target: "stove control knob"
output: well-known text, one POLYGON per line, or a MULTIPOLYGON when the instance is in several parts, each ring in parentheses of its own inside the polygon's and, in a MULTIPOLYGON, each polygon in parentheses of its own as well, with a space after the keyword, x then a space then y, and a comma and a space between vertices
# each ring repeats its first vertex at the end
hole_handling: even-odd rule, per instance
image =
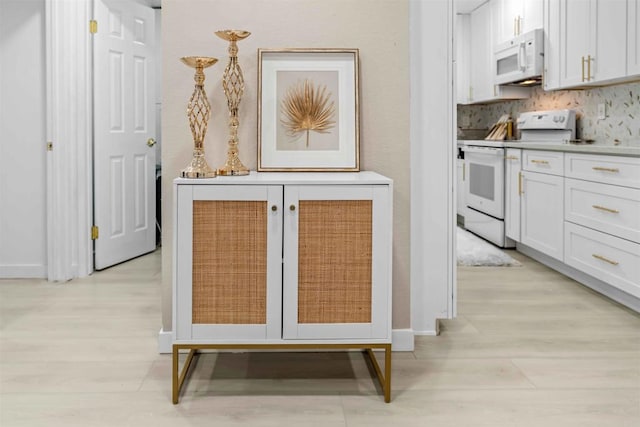
POLYGON ((562 124, 565 120, 565 117, 563 116, 560 117, 560 121, 562 124))

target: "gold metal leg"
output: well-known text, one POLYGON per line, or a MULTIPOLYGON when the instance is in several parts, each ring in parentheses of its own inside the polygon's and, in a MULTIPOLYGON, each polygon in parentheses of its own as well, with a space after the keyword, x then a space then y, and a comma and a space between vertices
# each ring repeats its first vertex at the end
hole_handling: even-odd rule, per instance
POLYGON ((384 399, 386 403, 390 403, 391 393, 391 343, 383 347, 385 351, 385 373, 383 374, 372 349, 367 347, 366 351, 369 356, 371 360, 384 393, 384 399))
POLYGON ((178 377, 179 355, 179 350, 182 346, 175 344, 173 346, 173 365, 172 388, 172 400, 173 404, 177 404, 179 400, 179 394, 186 377, 191 364, 194 357, 197 352, 197 348, 191 348, 181 372, 178 377))
POLYGON ((391 343, 385 347, 385 387, 384 385, 385 401, 386 403, 390 403, 391 397, 391 358, 392 354, 391 349, 391 343))
POLYGON ((173 346, 172 363, 172 400, 173 404, 177 404, 178 402, 179 389, 178 384, 178 364, 179 360, 178 347, 175 343, 173 346))

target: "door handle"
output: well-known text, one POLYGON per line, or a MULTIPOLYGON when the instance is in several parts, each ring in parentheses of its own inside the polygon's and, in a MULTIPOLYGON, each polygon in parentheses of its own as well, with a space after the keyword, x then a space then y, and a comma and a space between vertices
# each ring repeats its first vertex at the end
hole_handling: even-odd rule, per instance
POLYGON ((523 194, 522 177, 522 172, 519 172, 518 175, 518 194, 521 195, 523 194))
POLYGON ((156 140, 153 138, 149 138, 146 143, 148 147, 152 147, 156 144, 156 140))

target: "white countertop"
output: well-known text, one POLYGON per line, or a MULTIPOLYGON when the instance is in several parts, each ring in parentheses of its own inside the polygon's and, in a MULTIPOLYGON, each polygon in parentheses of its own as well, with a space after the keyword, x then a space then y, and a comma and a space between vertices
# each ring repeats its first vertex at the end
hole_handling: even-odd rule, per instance
POLYGON ((538 150, 586 153, 612 155, 616 155, 632 157, 640 157, 640 146, 609 146, 593 144, 575 144, 553 143, 541 143, 513 141, 496 141, 474 140, 457 140, 457 146, 471 145, 492 146, 538 150))
POLYGON ((634 157, 640 157, 640 147, 636 146, 611 146, 588 144, 567 144, 545 143, 534 143, 510 141, 512 142, 505 142, 505 147, 538 150, 586 153, 612 155, 616 155, 634 157))

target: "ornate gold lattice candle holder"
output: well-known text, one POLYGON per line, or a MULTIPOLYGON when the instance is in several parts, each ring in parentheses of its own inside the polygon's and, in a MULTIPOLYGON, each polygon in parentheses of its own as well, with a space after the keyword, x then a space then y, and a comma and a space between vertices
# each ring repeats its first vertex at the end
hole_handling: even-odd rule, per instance
POLYGON ((218 169, 218 174, 223 175, 248 175, 249 171, 242 163, 238 156, 238 129, 239 125, 238 112, 239 105, 244 91, 244 81, 242 72, 238 62, 238 52, 237 41, 242 40, 249 36, 251 33, 247 31, 237 30, 225 30, 214 33, 219 37, 225 40, 229 41, 229 61, 225 69, 223 77, 223 86, 224 92, 227 98, 227 103, 229 111, 229 129, 230 135, 228 143, 227 159, 225 164, 222 168, 218 169))
POLYGON ((214 65, 218 60, 217 58, 207 57, 182 57, 181 60, 186 65, 195 69, 195 87, 187 108, 187 114, 194 142, 194 148, 193 155, 190 165, 181 171, 181 177, 186 178, 212 178, 217 176, 216 171, 209 166, 204 156, 204 138, 206 133, 211 110, 204 88, 204 82, 205 78, 204 69, 214 65))

